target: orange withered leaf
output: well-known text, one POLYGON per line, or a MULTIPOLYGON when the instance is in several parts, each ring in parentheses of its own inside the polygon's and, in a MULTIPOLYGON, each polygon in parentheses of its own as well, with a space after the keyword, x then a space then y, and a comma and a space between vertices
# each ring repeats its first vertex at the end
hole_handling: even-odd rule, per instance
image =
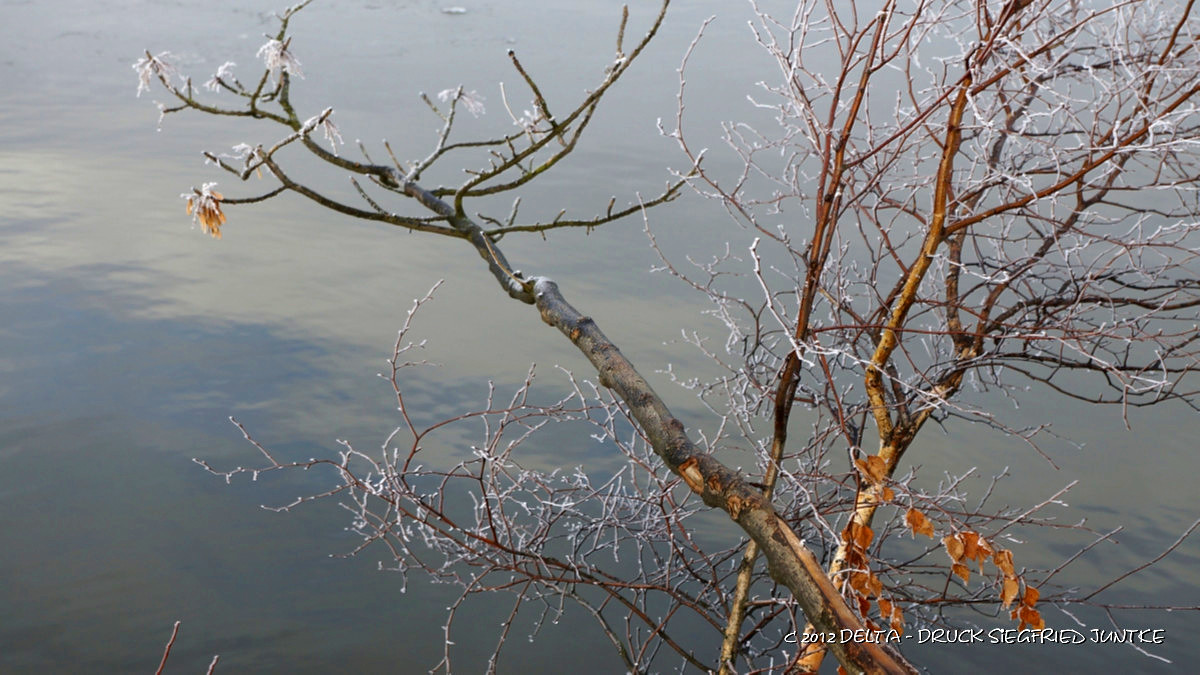
POLYGON ((980 554, 978 542, 980 538, 978 533, 973 531, 964 531, 958 535, 964 546, 964 557, 969 560, 976 560, 980 554))
POLYGON ((921 534, 933 538, 934 536, 934 530, 932 522, 921 512, 911 507, 906 514, 905 521, 910 528, 914 535, 921 534))
POLYGON ((856 529, 855 536, 855 543, 861 548, 865 550, 870 544, 873 539, 873 531, 869 526, 861 525, 856 529))
POLYGON ((881 492, 881 496, 882 500, 886 502, 890 502, 894 500, 895 494, 893 489, 889 487, 884 487, 881 492))
POLYGON ((964 583, 969 582, 970 574, 970 569, 965 564, 959 563, 954 563, 952 566, 952 572, 963 580, 964 583))
POLYGON ((1019 590, 1019 584, 1016 578, 1012 577, 1005 577, 1002 583, 1001 598, 1004 607, 1008 608, 1016 598, 1019 590))
POLYGON ((1036 630, 1042 630, 1045 626, 1044 621, 1039 612, 1031 607, 1022 606, 1018 612, 1018 616, 1022 624, 1019 629, 1023 629, 1027 623, 1030 627, 1036 630))
POLYGON ((852 522, 842 531, 842 540, 861 550, 865 550, 869 545, 873 538, 873 530, 868 526, 856 522, 852 522))
POLYGON ((894 608, 893 604, 890 600, 880 597, 877 601, 881 618, 888 621, 892 616, 894 608))
POLYGON ((849 583, 851 587, 862 596, 867 597, 873 596, 878 597, 882 591, 882 583, 878 577, 873 573, 869 571, 853 571, 849 577, 849 583))
POLYGON ((882 482, 885 477, 886 471, 886 465, 885 460, 877 455, 872 455, 864 459, 856 459, 855 464, 861 473, 873 484, 878 484, 882 482))
POLYGON ((994 549, 986 539, 981 536, 977 539, 978 552, 977 557, 982 573, 982 567, 986 560, 994 555, 994 549))
POLYGON ((865 596, 869 594, 868 581, 869 573, 861 571, 850 572, 849 581, 850 586, 861 595, 865 596))
POLYGON ((869 573, 868 585, 871 595, 877 598, 882 594, 882 581, 873 573, 869 573))
POLYGON ((993 556, 993 561, 997 567, 1003 572, 1006 577, 1016 577, 1014 568, 1012 552, 1006 549, 998 549, 993 556))
POLYGON ((854 463, 860 472, 865 476, 869 476, 869 467, 867 463, 862 459, 854 459, 854 463))
POLYGON ((942 541, 944 546, 948 554, 956 564, 961 563, 965 550, 965 546, 960 538, 956 535, 946 535, 942 541))
POLYGON ((1031 608, 1035 606, 1040 595, 1038 589, 1026 585, 1024 596, 1022 600, 1022 604, 1031 608))

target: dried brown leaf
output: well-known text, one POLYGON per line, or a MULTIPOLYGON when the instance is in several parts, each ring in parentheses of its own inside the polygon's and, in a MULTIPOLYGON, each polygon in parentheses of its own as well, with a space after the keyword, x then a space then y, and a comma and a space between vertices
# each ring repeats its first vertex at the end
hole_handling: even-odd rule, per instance
POLYGON ((977 560, 980 553, 978 542, 980 538, 979 533, 972 531, 964 531, 958 535, 964 545, 964 557, 968 560, 977 560))
POLYGON ((970 569, 967 565, 960 563, 954 563, 952 566, 952 572, 963 580, 964 583, 969 582, 970 576, 970 569))
POLYGON ((999 570, 1007 577, 1016 577, 1013 561, 1012 551, 1005 549, 998 549, 993 556, 993 561, 999 570))
POLYGON ((869 590, 868 583, 869 573, 861 571, 855 571, 850 573, 849 578, 849 583, 852 588, 861 595, 865 596, 869 594, 869 590))
POLYGON ((874 534, 872 529, 868 526, 864 525, 860 525, 855 532, 855 542, 861 549, 865 550, 870 544, 873 539, 874 534))
POLYGON ((1002 583, 1001 598, 1004 607, 1008 608, 1017 597, 1019 589, 1019 583, 1015 577, 1005 577, 1002 583))
POLYGON ((868 600, 864 597, 858 596, 857 600, 858 600, 859 611, 861 615, 865 615, 869 612, 870 608, 870 604, 868 600))
POLYGON ((882 581, 873 573, 869 573, 868 584, 868 588, 871 595, 877 598, 882 594, 882 581))
POLYGON ((861 473, 873 484, 877 484, 882 483, 886 475, 886 463, 884 459, 877 455, 872 455, 864 459, 856 459, 855 464, 861 473))
POLYGON ((1031 607, 1022 606, 1017 613, 1020 619, 1022 628, 1027 624, 1032 628, 1039 631, 1045 627, 1045 623, 1039 612, 1031 607))
POLYGON ((906 514, 905 518, 905 522, 910 528, 914 535, 921 534, 933 538, 934 536, 934 530, 932 522, 921 512, 914 508, 910 508, 906 514))
POLYGON ((894 608, 893 604, 890 600, 880 597, 877 601, 881 618, 885 620, 890 620, 893 614, 894 608))
POLYGON ((1037 603, 1040 593, 1036 588, 1026 585, 1025 592, 1022 600, 1022 604, 1030 608, 1034 607, 1037 603))
POLYGON ((975 558, 978 562, 981 574, 983 573, 985 564, 994 554, 993 548, 986 539, 981 536, 977 538, 977 553, 975 558))
POLYGON ((965 547, 961 539, 956 535, 946 535, 942 541, 944 546, 948 554, 954 563, 961 563, 964 555, 965 547))

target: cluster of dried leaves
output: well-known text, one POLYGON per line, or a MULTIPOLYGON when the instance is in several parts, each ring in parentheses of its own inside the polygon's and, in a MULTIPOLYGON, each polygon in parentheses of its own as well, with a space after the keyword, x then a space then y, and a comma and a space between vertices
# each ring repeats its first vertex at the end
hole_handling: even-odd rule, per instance
POLYGON ((220 228, 226 221, 226 217, 221 208, 221 202, 225 199, 222 194, 212 189, 217 184, 213 183, 205 183, 201 189, 180 195, 186 200, 186 213, 192 216, 194 221, 200 224, 204 232, 217 239, 221 238, 220 228))
MULTIPOLYGON (((1018 631, 1026 628, 1043 629, 1045 623, 1036 607, 1040 592, 1015 571, 1012 550, 996 546, 976 530, 964 530, 944 534, 940 540, 952 563, 949 573, 959 578, 965 586, 971 580, 970 562, 976 563, 980 574, 985 574, 985 564, 990 562, 998 572, 993 583, 997 587, 1000 601, 1005 609, 1017 602, 1010 615, 1011 619, 1019 622, 1018 631)), ((841 538, 849 551, 846 584, 863 617, 870 615, 872 599, 878 608, 880 617, 891 629, 903 634, 903 613, 898 605, 886 596, 884 584, 872 570, 869 548, 876 535, 871 527, 851 519, 842 532, 841 538)), ((896 492, 887 482, 883 460, 876 455, 854 461, 864 480, 866 490, 872 491, 881 503, 896 503, 896 492)), ((916 507, 908 507, 903 521, 911 534, 937 539, 934 521, 916 507)), ((880 627, 868 620, 868 628, 879 631, 880 627)))

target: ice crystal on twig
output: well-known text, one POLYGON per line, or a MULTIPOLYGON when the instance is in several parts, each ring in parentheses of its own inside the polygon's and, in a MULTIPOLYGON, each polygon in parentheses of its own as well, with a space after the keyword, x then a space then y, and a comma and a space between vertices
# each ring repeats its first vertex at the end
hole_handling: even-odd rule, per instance
POLYGON ((539 128, 542 122, 546 121, 546 117, 541 107, 535 99, 532 103, 534 110, 524 109, 522 116, 517 116, 509 104, 503 83, 500 85, 502 101, 515 126, 521 127, 525 133, 531 135, 545 133, 544 129, 539 128))
POLYGON ((144 56, 131 66, 138 73, 139 81, 137 92, 138 97, 145 91, 149 91, 151 78, 157 76, 164 79, 168 79, 173 75, 177 74, 177 69, 166 59, 175 57, 168 51, 161 52, 157 56, 153 56, 147 50, 144 56))
POLYGON ((324 136, 330 144, 331 148, 335 155, 337 154, 337 144, 345 144, 337 127, 327 115, 320 125, 324 136))
POLYGON ((452 100, 462 102, 473 116, 477 118, 486 113, 483 96, 479 94, 474 90, 467 92, 461 86, 457 88, 445 89, 438 93, 438 99, 444 102, 452 100))
POLYGON ((527 109, 523 111, 523 115, 519 118, 514 117, 514 125, 522 127, 528 134, 542 133, 542 130, 538 128, 540 123, 546 119, 541 115, 540 111, 536 112, 527 109))
POLYGON ((258 50, 256 56, 263 59, 269 72, 278 80, 281 71, 304 78, 299 61, 289 50, 291 39, 284 41, 271 39, 258 50))
POLYGON ((299 132, 306 135, 311 133, 320 127, 325 138, 330 144, 334 154, 338 154, 336 148, 337 144, 345 144, 336 125, 330 120, 333 110, 332 108, 326 108, 322 113, 309 118, 303 124, 299 132))
POLYGON ((231 69, 237 64, 235 62, 227 61, 221 65, 211 79, 205 82, 204 87, 209 90, 214 92, 219 91, 222 85, 222 81, 227 79, 234 80, 231 69))
POLYGON ((224 155, 238 160, 245 160, 253 156, 255 152, 255 147, 245 143, 240 143, 232 146, 231 150, 232 154, 224 155))

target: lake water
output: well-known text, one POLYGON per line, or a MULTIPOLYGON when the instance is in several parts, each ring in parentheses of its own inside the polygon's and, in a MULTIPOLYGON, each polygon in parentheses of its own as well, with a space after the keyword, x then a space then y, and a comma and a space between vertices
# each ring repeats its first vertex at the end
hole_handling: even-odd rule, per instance
MULTIPOLYGON (((201 163, 200 152, 254 139, 249 126, 193 116, 170 116, 156 133, 155 91, 136 100, 132 63, 145 51, 170 50, 199 83, 228 59, 250 72, 278 5, 270 2, 0 1, 0 521, 0 673, 152 672, 175 619, 184 621, 169 672, 199 672, 220 653, 218 672, 425 672, 441 658, 443 610, 455 591, 412 581, 402 595, 397 576, 375 571, 381 552, 340 560, 356 543, 345 514, 329 502, 281 515, 260 509, 327 486, 325 475, 295 474, 227 484, 191 463, 194 456, 230 468, 256 459, 227 417, 234 415, 275 451, 302 459, 336 452, 336 438, 374 448, 398 422, 380 372, 408 306, 439 278, 447 281, 417 324, 431 360, 444 364, 411 380, 412 405, 431 420, 482 404, 488 379, 511 389, 535 361, 552 391, 556 364, 586 373, 581 356, 529 308, 506 299, 468 246, 317 212, 296 197, 229 211, 222 242, 191 227, 178 194, 211 179, 230 197, 243 188, 201 163)), ((293 48, 305 66, 294 96, 314 113, 331 104, 346 141, 390 139, 402 156, 421 156, 434 138, 434 120, 415 95, 461 85, 485 95, 492 124, 508 124, 496 82, 518 82, 503 53, 513 47, 555 101, 575 97, 597 81, 611 54, 618 13, 613 3, 591 0, 552 5, 503 1, 464 3, 466 14, 444 14, 439 3, 374 0, 314 4, 295 18, 293 48)), ((1128 532, 1072 568, 1071 583, 1087 589, 1161 552, 1200 514, 1194 492, 1200 415, 1176 406, 1138 415, 1128 433, 1117 415, 1032 391, 1013 423, 1055 421, 1055 431, 1083 446, 1053 441, 1045 447, 1062 469, 1055 471, 1022 444, 974 429, 929 430, 909 457, 927 467, 1015 471, 1002 502, 1032 504, 1074 479, 1070 516, 1103 531, 1123 523, 1128 532)), ((674 7, 661 36, 601 109, 585 147, 523 202, 528 216, 576 207, 583 214, 663 184, 683 159, 655 130, 655 118, 673 116, 678 60, 705 16, 719 11, 692 74, 690 122, 698 137, 717 144, 717 120, 749 115, 744 95, 767 73, 747 34, 745 5, 709 2, 674 7)), ((674 341, 683 327, 723 336, 703 312, 705 300, 649 268, 655 261, 637 218, 592 233, 505 239, 506 254, 522 269, 548 275, 630 355, 690 426, 706 420, 694 398, 654 371, 703 369, 703 357, 674 341)), ((1163 628, 1167 641, 1150 649, 1175 665, 1148 658, 1125 646, 913 645, 910 657, 936 671, 1029 669, 1170 672, 1200 660, 1195 612, 1122 614, 1124 626, 1163 628)), ((507 650, 501 672, 619 672, 620 662, 590 624, 565 621, 507 650)), ((711 255, 728 239, 743 250, 747 240, 710 203, 686 198, 652 215, 652 225, 671 254, 711 255)), ((1133 604, 1200 604, 1200 541, 1191 540, 1161 564, 1115 588, 1106 599, 1133 604)), ((480 670, 510 600, 478 601, 454 626, 456 664, 466 673, 480 670)), ((1022 546, 1020 559, 1051 567, 1080 545, 1047 531, 1022 546)), ((565 467, 585 461, 590 445, 560 449, 565 467)), ((1051 627, 1077 628, 1068 616, 1043 608, 1051 627)), ((641 33, 649 10, 635 6, 629 38, 641 33)), ((1072 610, 1092 627, 1107 627, 1100 615, 1072 610)))

